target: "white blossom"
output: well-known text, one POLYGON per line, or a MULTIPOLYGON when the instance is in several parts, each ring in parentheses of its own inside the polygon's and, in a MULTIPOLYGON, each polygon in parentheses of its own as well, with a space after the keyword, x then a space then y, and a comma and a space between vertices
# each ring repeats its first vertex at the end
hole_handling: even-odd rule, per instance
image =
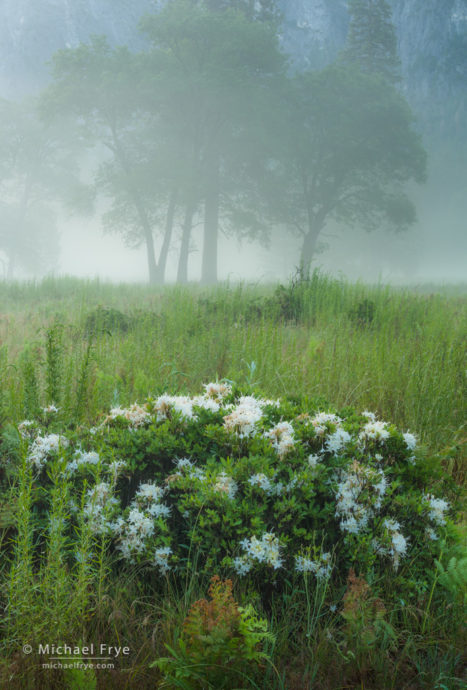
POLYGON ((362 416, 364 416, 372 422, 375 422, 376 420, 376 416, 373 412, 365 410, 365 411, 362 412, 362 416))
POLYGON ((415 436, 409 432, 407 432, 403 434, 403 438, 405 442, 408 449, 409 450, 413 450, 415 449, 417 445, 417 441, 415 436))
POLYGON ((122 417, 128 421, 134 429, 150 422, 152 418, 147 408, 139 405, 136 402, 128 408, 122 408, 120 407, 112 408, 104 423, 122 417))
POLYGON ((180 414, 185 419, 194 419, 193 406, 193 402, 191 398, 187 396, 172 396, 165 394, 157 398, 154 405, 157 415, 157 420, 159 421, 167 419, 172 409, 173 410, 180 414))
POLYGON ((279 456, 282 457, 288 453, 295 445, 294 434, 294 430, 292 426, 289 422, 280 422, 277 424, 264 434, 266 438, 270 439, 279 456))
POLYGON ((159 567, 162 573, 164 574, 170 570, 171 568, 168 561, 169 557, 173 553, 170 547, 166 546, 155 549, 154 560, 154 564, 159 567))
POLYGON ((233 566, 238 575, 242 576, 247 574, 253 566, 253 562, 246 556, 240 556, 233 559, 233 566))
POLYGON ((255 535, 249 539, 245 538, 241 543, 242 548, 246 551, 245 555, 235 560, 236 565, 236 569, 239 574, 243 574, 249 571, 255 562, 271 566, 275 569, 281 568, 283 562, 280 556, 280 548, 279 539, 272 533, 265 532, 260 540, 255 535), (242 573, 238 572, 243 569, 242 573))
POLYGON ((308 457, 308 465, 313 469, 317 467, 321 460, 321 456, 314 454, 310 454, 308 457))
POLYGON ((327 451, 333 453, 338 453, 352 440, 350 434, 346 431, 338 427, 335 432, 328 436, 326 442, 325 446, 327 451))
POLYGON ((336 499, 336 515, 341 517, 340 526, 342 530, 353 534, 357 534, 367 528, 370 519, 381 509, 382 499, 387 489, 387 481, 383 471, 364 466, 354 461, 349 470, 342 472, 340 478, 335 495, 336 499), (364 501, 361 496, 365 496, 364 501))
POLYGON ((33 463, 39 471, 41 470, 45 463, 48 455, 53 452, 57 452, 62 448, 66 448, 69 444, 68 439, 58 434, 51 434, 44 437, 38 435, 31 445, 29 450, 28 457, 29 461, 33 463))
POLYGON ((332 413, 320 412, 311 419, 311 423, 313 426, 317 435, 319 436, 323 436, 327 433, 329 424, 338 427, 339 427, 342 421, 340 417, 332 413))
POLYGON ((390 556, 392 558, 394 569, 397 570, 400 564, 400 559, 406 555, 408 544, 408 539, 402 534, 400 524, 396 521, 390 518, 386 518, 383 522, 383 527, 387 532, 390 542, 388 547, 383 546, 377 539, 373 539, 373 546, 377 554, 390 556))
POLYGON ((219 405, 227 397, 231 394, 232 390, 232 386, 227 383, 210 382, 212 383, 204 384, 204 397, 209 398, 215 400, 219 405))
POLYGON ((301 555, 295 556, 295 570, 302 573, 312 572, 318 580, 319 579, 328 578, 332 572, 331 559, 331 553, 322 553, 318 560, 313 560, 301 555))
POLYGON ((233 499, 238 489, 237 485, 233 478, 228 475, 224 472, 222 472, 215 478, 214 489, 217 492, 222 493, 228 496, 228 498, 233 499))
POLYGON ((273 493, 274 487, 273 483, 270 480, 264 473, 258 473, 253 475, 248 479, 248 483, 253 486, 256 486, 262 489, 265 493, 269 494, 269 495, 273 493))
POLYGON ((359 440, 364 444, 367 440, 376 441, 382 444, 390 436, 390 432, 388 431, 386 422, 378 421, 369 421, 363 428, 359 435, 359 440))
POLYGON ((252 436, 256 430, 256 425, 261 419, 263 415, 263 405, 262 401, 251 396, 243 396, 233 408, 229 414, 224 417, 224 428, 235 433, 241 438, 246 438, 252 436))
POLYGON ((200 396, 195 396, 192 401, 193 406, 196 406, 210 411, 214 413, 218 412, 220 408, 220 404, 214 399, 210 397, 200 396))
POLYGON ((429 506, 429 512, 428 516, 436 525, 441 526, 446 524, 446 519, 444 514, 449 508, 449 504, 445 499, 436 498, 429 494, 422 497, 424 501, 428 502, 429 506))

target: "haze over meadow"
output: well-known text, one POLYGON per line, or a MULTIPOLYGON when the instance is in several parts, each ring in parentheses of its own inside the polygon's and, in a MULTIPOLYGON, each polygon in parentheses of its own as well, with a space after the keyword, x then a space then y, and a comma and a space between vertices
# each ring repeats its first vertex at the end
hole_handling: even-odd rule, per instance
MULTIPOLYGON (((464 280, 467 249, 465 181, 467 177, 465 91, 461 88, 467 65, 466 51, 467 5, 461 1, 443 3, 444 13, 430 3, 409 3, 398 0, 390 3, 391 16, 387 18, 393 28, 394 46, 387 49, 386 58, 397 60, 392 85, 410 105, 415 117, 410 130, 420 135, 427 157, 423 181, 420 170, 407 172, 401 188, 417 215, 386 227, 385 218, 355 216, 354 209, 328 215, 315 243, 310 266, 354 279, 400 283, 421 282, 455 282, 464 280)), ((38 3, 26 2, 13 8, 9 2, 0 3, 4 19, 3 42, 6 55, 0 81, 3 98, 19 102, 34 95, 45 102, 52 97, 44 94, 53 82, 53 56, 58 49, 72 55, 95 34, 106 35, 110 51, 121 45, 129 46, 130 55, 154 56, 171 50, 169 40, 164 44, 154 31, 141 31, 141 17, 149 13, 155 26, 165 3, 96 2, 78 7, 42 0, 39 13, 38 3)), ((24 230, 24 244, 34 244, 34 232, 48 233, 53 223, 55 229, 42 253, 48 255, 46 262, 32 257, 22 262, 21 249, 12 263, 10 235, 21 233, 21 224, 10 210, 23 195, 19 187, 24 181, 24 170, 11 180, 6 169, 1 177, 5 202, 2 207, 4 231, 0 235, 0 275, 18 278, 64 274, 134 282, 146 281, 147 248, 134 238, 125 245, 122 226, 117 234, 112 233, 111 222, 102 223, 103 214, 117 213, 120 201, 98 190, 92 209, 83 214, 50 185, 41 192, 40 203, 48 207, 57 220, 44 220, 48 230, 24 230)), ((227 181, 227 168, 233 159, 228 150, 230 133, 218 147, 225 186, 219 191, 217 279, 272 282, 288 278, 301 263, 303 236, 295 232, 291 209, 298 202, 292 189, 284 193, 280 213, 271 201, 249 194, 259 177, 242 191, 237 183, 227 181), (248 208, 242 205, 242 228, 230 213, 238 198, 250 195, 248 208)), ((346 3, 339 3, 332 9, 320 2, 285 2, 252 3, 249 22, 267 25, 272 20, 279 39, 275 48, 268 42, 269 60, 275 60, 274 51, 285 61, 284 73, 290 78, 310 70, 316 73, 334 62, 368 71, 349 50, 351 20, 346 3)), ((281 194, 290 180, 290 170, 274 146, 279 136, 287 139, 297 125, 292 122, 293 113, 283 113, 280 133, 269 132, 273 148, 257 154, 255 166, 282 170, 274 183, 281 194)), ((80 184, 95 185, 99 167, 106 159, 101 142, 91 147, 70 146, 69 156, 80 184)), ((199 281, 204 246, 202 192, 191 220, 186 277, 190 281, 199 281)), ((169 283, 177 280, 185 199, 179 200, 168 250, 165 278, 169 283)), ((156 254, 161 248, 165 214, 158 208, 152 221, 156 254)), ((54 129, 61 117, 70 117, 71 101, 58 107, 47 127, 54 129)), ((171 134, 175 141, 192 125, 189 114, 171 134)), ((234 94, 232 74, 224 82, 234 104, 248 97, 234 94)), ((154 169, 141 174, 154 178, 155 195, 165 182, 154 169)), ((148 117, 144 107, 131 113, 134 122, 148 117)), ((274 94, 265 109, 264 132, 269 127, 267 110, 274 110, 274 94)), ((165 88, 166 105, 172 97, 169 85, 160 83, 154 88, 165 88)), ((7 142, 14 138, 3 120, 3 140, 7 142)), ((247 127, 238 118, 249 116, 239 110, 235 127, 247 127)), ((200 177, 207 153, 200 149, 200 177)), ((62 76, 54 76, 56 85, 67 76, 62 64, 62 76)), ((265 78, 271 78, 272 63, 264 69, 265 78)), ((154 140, 150 155, 157 156, 159 149, 154 140)), ((218 12, 222 3, 213 2, 210 11, 218 12)), ((77 71, 72 77, 78 91, 80 77, 77 71)), ((315 85, 315 102, 324 98, 315 85)), ((184 161, 178 173, 184 176, 188 169, 184 161)), ((151 69, 146 65, 146 84, 151 79, 151 69)), ((187 13, 199 3, 185 3, 187 13)), ((185 117, 194 105, 187 100, 185 117)), ((207 37, 214 47, 219 37, 207 37)), ((237 53, 237 69, 243 67, 237 53)), ((144 140, 144 131, 139 131, 140 142, 144 140)), ((225 56, 227 66, 233 61, 225 56)))

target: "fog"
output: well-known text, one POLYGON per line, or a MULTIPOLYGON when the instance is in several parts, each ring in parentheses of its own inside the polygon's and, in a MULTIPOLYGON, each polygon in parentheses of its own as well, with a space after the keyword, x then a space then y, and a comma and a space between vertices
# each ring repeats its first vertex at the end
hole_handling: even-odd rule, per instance
MULTIPOLYGON (((381 282, 399 284, 442 283, 467 282, 466 260, 467 254, 467 233, 465 227, 465 217, 447 217, 441 202, 431 206, 427 202, 425 207, 419 205, 419 213, 428 219, 403 235, 389 235, 383 232, 366 233, 356 230, 348 232, 336 229, 329 241, 329 248, 317 257, 313 265, 332 275, 368 282, 381 282)), ((146 282, 146 261, 144 249, 126 250, 119 238, 104 235, 98 222, 76 220, 62 223, 60 242, 61 251, 59 268, 52 275, 70 275, 119 282, 146 282)), ((299 241, 295 238, 284 238, 279 236, 270 250, 251 243, 222 239, 220 245, 219 280, 266 283, 289 280, 298 265, 299 241)), ((168 261, 167 282, 175 282, 177 247, 175 243, 168 261)), ((199 280, 199 258, 200 246, 193 250, 193 270, 188 274, 191 281, 199 280)))
POLYGON ((401 284, 432 282, 451 283, 467 281, 466 107, 455 90, 441 129, 419 111, 412 123, 396 93, 401 91, 395 71, 396 55, 386 54, 377 69, 359 63, 358 47, 349 42, 335 66, 300 74, 291 70, 276 38, 277 30, 257 9, 236 13, 215 8, 201 15, 198 3, 183 5, 177 0, 147 20, 145 51, 139 56, 102 43, 66 48, 54 62, 53 78, 36 90, 34 101, 2 101, 0 192, 0 274, 9 279, 69 275, 120 282, 148 282, 148 268, 153 283, 237 281, 264 283, 287 280, 300 266, 355 280, 401 284), (179 9, 183 6, 198 35, 186 34, 179 9))
MULTIPOLYGON (((390 233, 382 231, 366 232, 362 230, 334 227, 325 232, 323 238, 327 245, 315 259, 313 266, 333 275, 356 280, 402 284, 467 282, 467 210, 464 198, 447 204, 448 196, 438 192, 434 183, 417 195, 418 222, 414 227, 403 233, 390 233)), ((146 282, 146 261, 144 249, 131 250, 124 247, 120 238, 104 234, 98 220, 71 220, 63 218, 60 225, 60 263, 55 275, 71 275, 89 278, 97 277, 114 282, 146 282)), ((282 235, 276 230, 269 249, 254 243, 222 237, 220 243, 219 279, 224 280, 268 283, 288 280, 297 268, 300 242, 296 237, 282 235)), ((193 239, 192 266, 189 275, 191 281, 199 280, 199 265, 202 240, 199 231, 193 239)), ((169 257, 167 275, 167 282, 175 282, 178 247, 178 242, 174 241, 169 257)))

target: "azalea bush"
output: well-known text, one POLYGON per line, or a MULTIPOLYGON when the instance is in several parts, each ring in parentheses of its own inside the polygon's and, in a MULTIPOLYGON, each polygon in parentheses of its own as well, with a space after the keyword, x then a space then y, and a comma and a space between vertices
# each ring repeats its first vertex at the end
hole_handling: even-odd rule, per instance
POLYGON ((448 488, 435 462, 418 450, 416 437, 367 411, 323 409, 307 399, 270 400, 236 387, 228 382, 207 383, 199 396, 173 396, 165 394, 126 408, 112 408, 93 428, 62 429, 56 408, 49 406, 45 411, 46 424, 25 420, 18 427, 25 460, 42 492, 37 495, 35 519, 45 521, 55 483, 66 481, 69 540, 84 519, 95 540, 107 539, 118 560, 147 565, 156 577, 218 572, 239 579, 248 578, 267 594, 267 583, 276 590, 295 577, 310 575, 319 580, 346 576, 351 566, 374 579, 378 574, 394 578, 399 594, 415 595, 428 587, 427 574, 433 572, 441 543, 450 538, 452 507, 440 492, 448 488))

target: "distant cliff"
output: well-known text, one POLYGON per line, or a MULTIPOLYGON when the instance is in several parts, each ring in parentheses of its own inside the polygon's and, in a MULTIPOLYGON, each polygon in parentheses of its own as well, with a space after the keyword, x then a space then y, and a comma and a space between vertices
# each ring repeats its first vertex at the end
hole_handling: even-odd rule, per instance
MULTIPOLYGON (((136 49, 142 43, 136 26, 141 15, 155 8, 162 0, 0 0, 0 95, 15 97, 36 89, 46 81, 48 72, 46 63, 57 49, 67 46, 75 46, 95 34, 106 34, 112 44, 127 44, 136 49)), ((403 89, 426 127, 445 133, 458 133, 467 126, 467 0, 390 0, 398 39, 404 79, 403 89)), ((283 16, 281 43, 296 65, 318 67, 332 60, 343 46, 348 28, 347 0, 277 0, 283 16)))
MULTIPOLYGON (((447 134, 449 129, 460 135, 460 129, 467 130, 467 0, 388 0, 392 8, 402 66, 404 91, 426 128, 447 134)), ((345 43, 348 25, 347 0, 280 0, 279 4, 283 15, 282 44, 298 66, 320 66, 332 60, 345 43)))
POLYGON ((104 33, 112 44, 126 44, 136 48, 141 41, 136 27, 141 15, 150 10, 153 4, 150 0, 0 0, 0 94, 7 97, 15 97, 36 89, 46 82, 48 74, 47 62, 56 50, 66 47, 73 47, 88 40, 90 36, 104 33))

